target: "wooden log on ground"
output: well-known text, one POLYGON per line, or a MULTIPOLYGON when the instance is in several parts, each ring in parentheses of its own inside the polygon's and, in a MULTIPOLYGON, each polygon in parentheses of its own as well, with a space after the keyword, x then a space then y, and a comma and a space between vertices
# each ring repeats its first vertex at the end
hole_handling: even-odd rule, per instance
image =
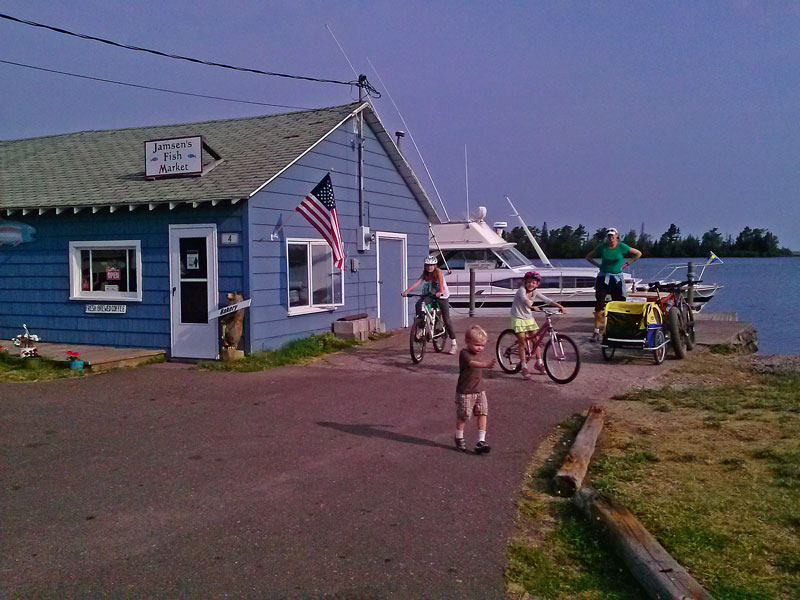
POLYGON ((601 525, 617 553, 623 560, 632 574, 653 600, 713 600, 712 596, 697 583, 686 570, 677 563, 644 527, 633 514, 612 497, 589 488, 582 488, 576 494, 573 500, 580 510, 593 522, 601 525))
POLYGON ((597 438, 602 430, 604 419, 604 409, 598 405, 592 405, 588 411, 586 419, 562 465, 555 478, 556 489, 561 495, 572 496, 580 487, 588 469, 589 463, 595 448, 597 438))

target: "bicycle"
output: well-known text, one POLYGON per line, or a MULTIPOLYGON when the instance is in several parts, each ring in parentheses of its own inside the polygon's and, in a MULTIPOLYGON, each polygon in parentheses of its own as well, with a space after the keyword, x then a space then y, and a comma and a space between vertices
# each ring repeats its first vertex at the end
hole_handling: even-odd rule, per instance
POLYGON ((424 358, 426 343, 431 342, 436 352, 442 352, 446 339, 446 332, 443 318, 435 296, 431 294, 409 294, 405 296, 422 297, 423 301, 421 306, 423 314, 422 318, 416 315, 410 331, 409 346, 412 361, 416 364, 420 363, 424 358))
POLYGON ((686 351, 692 351, 696 345, 695 322, 692 308, 687 301, 684 288, 691 283, 698 284, 701 280, 691 282, 687 281, 669 283, 653 282, 648 285, 648 290, 656 292, 656 301, 666 317, 666 322, 670 336, 670 340, 675 354, 678 359, 686 358, 686 351), (668 292, 666 296, 661 296, 661 291, 668 292))
MULTIPOLYGON (((535 355, 536 349, 544 343, 543 360, 546 373, 555 383, 566 384, 574 380, 580 370, 581 360, 576 343, 569 336, 559 333, 553 326, 553 316, 560 311, 556 309, 541 308, 546 317, 546 323, 538 330, 526 336, 526 362, 530 361, 535 355), (549 336, 546 343, 543 341, 549 336)), ((522 367, 519 351, 517 334, 511 329, 505 329, 498 338, 496 349, 496 355, 501 368, 508 373, 518 373, 522 367)))

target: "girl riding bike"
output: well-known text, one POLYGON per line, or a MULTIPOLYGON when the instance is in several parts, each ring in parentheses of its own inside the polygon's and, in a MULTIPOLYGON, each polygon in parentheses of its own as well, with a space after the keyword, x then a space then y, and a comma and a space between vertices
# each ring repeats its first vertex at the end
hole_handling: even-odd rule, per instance
MULTIPOLYGON (((525 273, 522 284, 515 295, 510 313, 511 317, 511 326, 517 336, 522 375, 523 379, 531 379, 527 368, 526 351, 526 337, 539 329, 538 325, 533 316, 533 312, 539 309, 533 306, 536 301, 546 302, 548 305, 556 307, 565 312, 564 307, 536 290, 541 282, 541 277, 538 272, 530 271, 525 273)), ((536 347, 536 358, 535 369, 540 372, 546 371, 542 361, 542 352, 541 344, 536 347)))
POLYGON ((442 271, 437 265, 438 261, 436 255, 430 255, 424 259, 424 269, 420 278, 400 294, 404 297, 422 283, 422 297, 417 301, 415 306, 417 317, 422 319, 422 304, 425 295, 432 295, 436 297, 443 319, 447 335, 451 339, 450 354, 457 354, 457 344, 450 317, 450 308, 448 300, 449 291, 446 285, 442 271))

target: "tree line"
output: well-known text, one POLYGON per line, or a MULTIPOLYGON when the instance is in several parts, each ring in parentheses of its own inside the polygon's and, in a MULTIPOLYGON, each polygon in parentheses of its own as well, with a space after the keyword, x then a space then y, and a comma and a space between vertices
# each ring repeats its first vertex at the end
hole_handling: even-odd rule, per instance
MULTIPOLYGON (((629 230, 625 235, 620 234, 620 241, 641 251, 645 257, 703 257, 712 252, 721 257, 761 257, 792 256, 788 248, 780 247, 777 237, 767 229, 746 227, 735 237, 721 234, 716 227, 697 237, 692 235, 682 236, 680 229, 672 224, 658 239, 642 231, 629 230)), ((545 221, 541 228, 534 226, 527 227, 549 258, 582 258, 605 240, 607 228, 597 229, 592 236, 582 224, 574 228, 568 225, 551 230, 545 221)), ((502 234, 505 240, 516 243, 519 250, 527 256, 535 256, 535 252, 522 227, 516 227, 502 234)))

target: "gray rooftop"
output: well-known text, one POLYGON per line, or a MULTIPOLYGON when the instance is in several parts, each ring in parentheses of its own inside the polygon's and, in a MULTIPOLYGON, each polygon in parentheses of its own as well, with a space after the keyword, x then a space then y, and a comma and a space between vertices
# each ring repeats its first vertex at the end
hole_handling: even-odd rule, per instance
MULTIPOLYGON (((431 220, 435 222, 439 220, 431 203, 408 164, 399 152, 368 103, 353 103, 345 105, 284 114, 184 124, 82 132, 28 139, 0 141, 0 209, 8 210, 119 206, 171 202, 200 202, 244 199, 289 166, 351 115, 363 110, 368 121, 431 220), (181 177, 155 180, 144 178, 144 142, 150 140, 197 136, 221 156, 224 160, 201 177, 181 177)), ((204 166, 214 159, 204 153, 204 166)))

